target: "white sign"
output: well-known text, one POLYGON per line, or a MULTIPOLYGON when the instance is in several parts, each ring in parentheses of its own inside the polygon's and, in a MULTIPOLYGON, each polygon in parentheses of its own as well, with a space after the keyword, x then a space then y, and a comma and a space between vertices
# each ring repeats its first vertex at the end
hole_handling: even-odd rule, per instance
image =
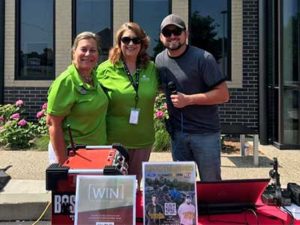
POLYGON ((135 216, 136 208, 136 176, 102 176, 78 175, 76 185, 75 221, 75 225, 79 224, 92 225, 136 225, 136 220, 135 216))

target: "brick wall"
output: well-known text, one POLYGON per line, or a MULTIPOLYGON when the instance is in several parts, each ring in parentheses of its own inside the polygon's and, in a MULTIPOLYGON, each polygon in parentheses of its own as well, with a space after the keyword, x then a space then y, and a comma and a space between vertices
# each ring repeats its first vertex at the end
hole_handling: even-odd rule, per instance
POLYGON ((40 87, 6 87, 4 90, 4 104, 13 104, 18 100, 20 99, 24 101, 24 103, 25 113, 23 114, 28 120, 32 121, 36 120, 36 113, 41 110, 41 106, 47 101, 47 94, 48 88, 40 87))
POLYGON ((220 115, 222 123, 231 123, 229 124, 241 123, 249 127, 253 128, 258 129, 259 122, 258 111, 259 104, 258 99, 258 77, 259 73, 258 62, 259 58, 258 57, 258 0, 243 0, 243 73, 242 88, 230 88, 230 94, 231 98, 229 102, 225 104, 220 106, 220 115))

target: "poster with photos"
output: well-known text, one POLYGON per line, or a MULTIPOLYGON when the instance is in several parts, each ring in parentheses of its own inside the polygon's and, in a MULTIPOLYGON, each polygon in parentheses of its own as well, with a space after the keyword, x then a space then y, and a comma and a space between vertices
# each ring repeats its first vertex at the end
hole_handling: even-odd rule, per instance
POLYGON ((136 176, 103 176, 77 175, 75 208, 75 225, 135 225, 136 223, 136 176))
POLYGON ((144 189, 143 193, 144 209, 144 218, 143 216, 144 225, 152 224, 167 225, 187 225, 195 225, 198 223, 196 187, 196 179, 195 162, 143 162, 143 184, 144 189))

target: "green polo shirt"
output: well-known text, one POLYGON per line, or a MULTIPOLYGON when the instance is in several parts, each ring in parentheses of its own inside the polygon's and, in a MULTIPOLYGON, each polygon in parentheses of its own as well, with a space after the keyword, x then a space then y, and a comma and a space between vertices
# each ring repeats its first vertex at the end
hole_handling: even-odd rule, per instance
POLYGON ((48 102, 47 113, 56 116, 64 116, 63 125, 64 137, 67 145, 70 142, 67 126, 69 124, 71 128, 73 139, 76 144, 95 145, 101 145, 106 144, 106 115, 108 103, 108 99, 96 77, 96 72, 93 72, 94 87, 82 82, 75 66, 72 64, 60 75, 56 79, 49 88, 48 95, 48 102))
MULTIPOLYGON (((131 109, 135 107, 135 99, 136 93, 124 69, 123 63, 119 62, 114 65, 108 60, 98 66, 97 72, 97 76, 100 82, 107 90, 109 101, 109 105, 107 115, 107 126, 108 144, 117 143, 124 145, 125 147, 135 149, 151 147, 154 142, 154 123, 153 119, 154 103, 158 88, 157 71, 153 62, 149 62, 145 68, 141 68, 139 74, 139 83, 137 109, 139 109, 139 119, 138 124, 130 124, 129 121, 131 109)), ((133 76, 134 80, 136 79, 136 72, 133 76)))

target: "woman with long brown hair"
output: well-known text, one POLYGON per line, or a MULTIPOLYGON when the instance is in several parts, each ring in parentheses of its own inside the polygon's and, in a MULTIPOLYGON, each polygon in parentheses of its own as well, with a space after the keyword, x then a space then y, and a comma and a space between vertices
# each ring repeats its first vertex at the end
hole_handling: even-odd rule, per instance
POLYGON ((129 174, 137 176, 138 186, 139 191, 142 174, 142 161, 148 161, 154 141, 154 127, 153 114, 154 102, 158 87, 157 74, 155 66, 146 52, 149 45, 149 38, 143 30, 138 24, 131 22, 123 24, 117 32, 115 46, 110 50, 109 59, 98 66, 97 77, 106 90, 109 98, 109 105, 107 115, 107 134, 108 144, 119 143, 126 147, 129 152, 129 174))

